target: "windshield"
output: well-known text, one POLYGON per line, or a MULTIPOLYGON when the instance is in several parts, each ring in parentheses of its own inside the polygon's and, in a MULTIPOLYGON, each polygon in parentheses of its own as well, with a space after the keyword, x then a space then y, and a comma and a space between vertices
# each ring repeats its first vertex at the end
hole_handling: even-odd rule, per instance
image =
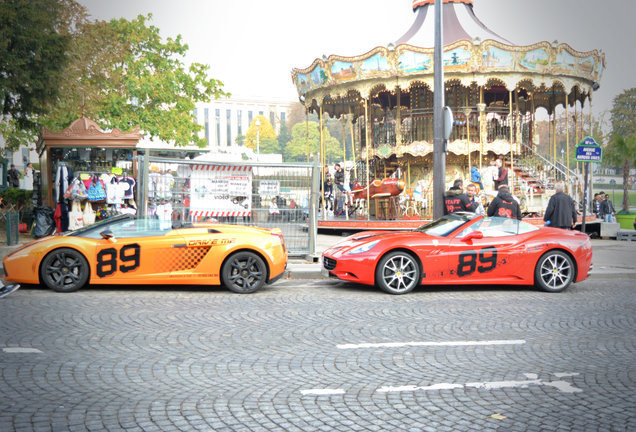
POLYGON ((69 235, 81 237, 97 239, 101 238, 101 233, 105 230, 111 230, 115 238, 147 237, 148 236, 161 236, 172 230, 172 225, 170 221, 164 221, 157 219, 136 219, 129 216, 127 217, 118 217, 107 219, 102 222, 90 225, 69 235))
POLYGON ((416 229, 417 232, 420 232, 435 236, 445 237, 467 222, 468 222, 478 216, 473 213, 452 213, 454 214, 446 215, 441 218, 431 222, 416 229))
POLYGON ((527 233, 538 230, 539 228, 531 224, 515 219, 500 217, 486 217, 465 228, 456 238, 461 238, 471 232, 476 231, 482 232, 484 238, 495 237, 502 237, 527 233))

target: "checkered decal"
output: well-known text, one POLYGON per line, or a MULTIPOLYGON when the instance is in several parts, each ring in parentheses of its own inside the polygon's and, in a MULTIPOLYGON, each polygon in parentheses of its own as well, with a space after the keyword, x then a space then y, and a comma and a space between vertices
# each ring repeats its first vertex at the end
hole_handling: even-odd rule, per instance
POLYGON ((174 248, 168 251, 162 261, 157 263, 159 272, 170 272, 186 270, 190 270, 196 268, 206 255, 210 249, 210 246, 201 246, 203 247, 181 248, 174 248))

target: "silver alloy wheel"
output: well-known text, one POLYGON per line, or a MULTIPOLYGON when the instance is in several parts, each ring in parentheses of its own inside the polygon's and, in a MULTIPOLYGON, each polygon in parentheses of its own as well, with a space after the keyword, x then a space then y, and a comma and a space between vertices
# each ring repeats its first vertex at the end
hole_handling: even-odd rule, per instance
POLYGON ((382 258, 376 271, 376 283, 385 291, 392 294, 402 294, 410 292, 418 285, 420 272, 418 264, 410 254, 403 252, 394 252, 382 258))
POLYGON ((535 274, 535 279, 537 284, 542 290, 552 292, 558 292, 562 291, 570 285, 574 278, 575 270, 574 265, 570 257, 566 254, 560 251, 550 251, 543 255, 537 264, 537 268, 535 274))

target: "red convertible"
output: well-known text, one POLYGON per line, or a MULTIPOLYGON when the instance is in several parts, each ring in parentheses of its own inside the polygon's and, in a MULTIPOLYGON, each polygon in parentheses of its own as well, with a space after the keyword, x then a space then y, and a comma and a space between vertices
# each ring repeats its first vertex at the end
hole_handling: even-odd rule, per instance
POLYGON ((573 283, 587 279, 592 266, 592 246, 588 236, 579 232, 546 227, 540 227, 514 219, 478 216, 472 213, 453 213, 411 231, 390 232, 384 231, 361 232, 353 235, 336 244, 322 254, 323 272, 338 279, 368 285, 376 285, 387 293, 396 294, 408 293, 421 284, 432 285, 500 284, 511 285, 534 285, 546 292, 560 292, 573 283))

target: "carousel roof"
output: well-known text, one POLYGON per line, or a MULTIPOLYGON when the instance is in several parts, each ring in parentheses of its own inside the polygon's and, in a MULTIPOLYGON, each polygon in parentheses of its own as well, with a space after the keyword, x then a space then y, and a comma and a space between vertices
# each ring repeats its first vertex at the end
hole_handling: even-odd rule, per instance
MULTIPOLYGON (((513 45, 510 41, 498 35, 483 24, 474 13, 472 0, 444 0, 442 13, 443 19, 443 30, 444 46, 461 40, 492 39, 509 45, 513 45)), ((406 33, 396 41, 394 45, 405 44, 422 47, 434 47, 434 28, 435 24, 434 9, 434 0, 413 0, 413 9, 416 14, 415 21, 406 33)))

